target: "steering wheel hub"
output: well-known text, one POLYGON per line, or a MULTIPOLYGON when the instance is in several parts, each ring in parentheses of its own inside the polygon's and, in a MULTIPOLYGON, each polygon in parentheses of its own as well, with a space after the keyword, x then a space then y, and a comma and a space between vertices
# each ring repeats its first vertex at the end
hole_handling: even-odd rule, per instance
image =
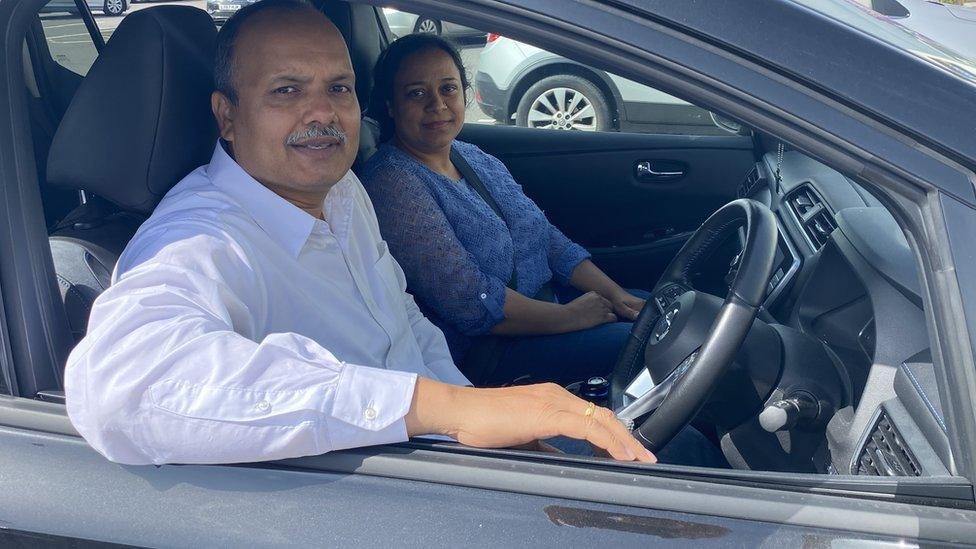
POLYGON ((670 375, 674 369, 699 348, 705 340, 723 304, 721 299, 712 295, 695 291, 687 291, 676 299, 658 321, 653 330, 644 353, 644 364, 648 369, 654 382, 659 383, 670 375))

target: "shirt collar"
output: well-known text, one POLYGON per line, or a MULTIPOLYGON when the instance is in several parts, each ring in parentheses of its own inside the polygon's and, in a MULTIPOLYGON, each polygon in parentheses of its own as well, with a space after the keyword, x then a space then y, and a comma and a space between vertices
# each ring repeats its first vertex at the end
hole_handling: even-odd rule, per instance
POLYGON ((210 163, 207 167, 207 174, 214 185, 237 202, 274 241, 294 257, 298 257, 313 230, 318 226, 330 226, 335 233, 340 226, 344 234, 348 226, 349 204, 346 181, 348 174, 330 190, 323 208, 327 219, 335 219, 327 225, 289 202, 260 183, 244 170, 226 151, 219 140, 210 163))

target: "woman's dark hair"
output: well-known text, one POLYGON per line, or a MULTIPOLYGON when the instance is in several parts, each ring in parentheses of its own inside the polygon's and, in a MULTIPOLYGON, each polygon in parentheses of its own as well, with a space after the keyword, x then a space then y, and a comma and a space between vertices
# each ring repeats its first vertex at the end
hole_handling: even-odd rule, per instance
POLYGON ((380 143, 389 140, 394 134, 394 121, 389 115, 387 105, 393 103, 394 80, 404 60, 416 53, 430 49, 439 49, 449 54, 459 72, 465 103, 471 86, 459 52, 453 44, 440 36, 428 34, 411 34, 395 41, 380 55, 374 70, 373 87, 367 111, 367 115, 378 122, 380 129, 380 143))

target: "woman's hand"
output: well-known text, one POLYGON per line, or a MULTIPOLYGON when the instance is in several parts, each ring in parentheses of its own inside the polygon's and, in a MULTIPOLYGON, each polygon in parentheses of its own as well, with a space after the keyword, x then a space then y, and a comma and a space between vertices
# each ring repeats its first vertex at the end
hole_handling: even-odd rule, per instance
POLYGON ((590 291, 568 303, 564 307, 565 314, 570 324, 574 330, 581 330, 617 320, 617 316, 614 312, 614 305, 608 300, 595 291, 590 291))
POLYGON ((637 317, 644 306, 646 301, 631 294, 622 289, 611 298, 612 309, 615 314, 622 319, 630 321, 634 321, 637 317))

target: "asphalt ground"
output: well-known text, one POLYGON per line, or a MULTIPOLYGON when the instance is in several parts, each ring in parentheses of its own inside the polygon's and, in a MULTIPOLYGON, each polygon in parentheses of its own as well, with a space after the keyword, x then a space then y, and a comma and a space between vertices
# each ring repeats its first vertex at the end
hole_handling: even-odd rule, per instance
MULTIPOLYGON (((54 12, 41 14, 41 21, 52 57, 63 66, 79 74, 85 75, 97 54, 87 29, 79 16, 54 12)), ((123 17, 111 17, 102 15, 100 11, 93 12, 97 26, 107 42, 124 17, 136 11, 154 6, 169 4, 192 6, 205 10, 206 4, 205 0, 178 0, 162 2, 142 2, 130 5, 123 17)), ((480 53, 484 46, 484 37, 466 37, 457 41, 461 47, 461 54, 469 76, 472 80, 477 69, 480 53)), ((466 110, 466 121, 489 124, 496 123, 493 119, 483 114, 472 98, 466 110)))

